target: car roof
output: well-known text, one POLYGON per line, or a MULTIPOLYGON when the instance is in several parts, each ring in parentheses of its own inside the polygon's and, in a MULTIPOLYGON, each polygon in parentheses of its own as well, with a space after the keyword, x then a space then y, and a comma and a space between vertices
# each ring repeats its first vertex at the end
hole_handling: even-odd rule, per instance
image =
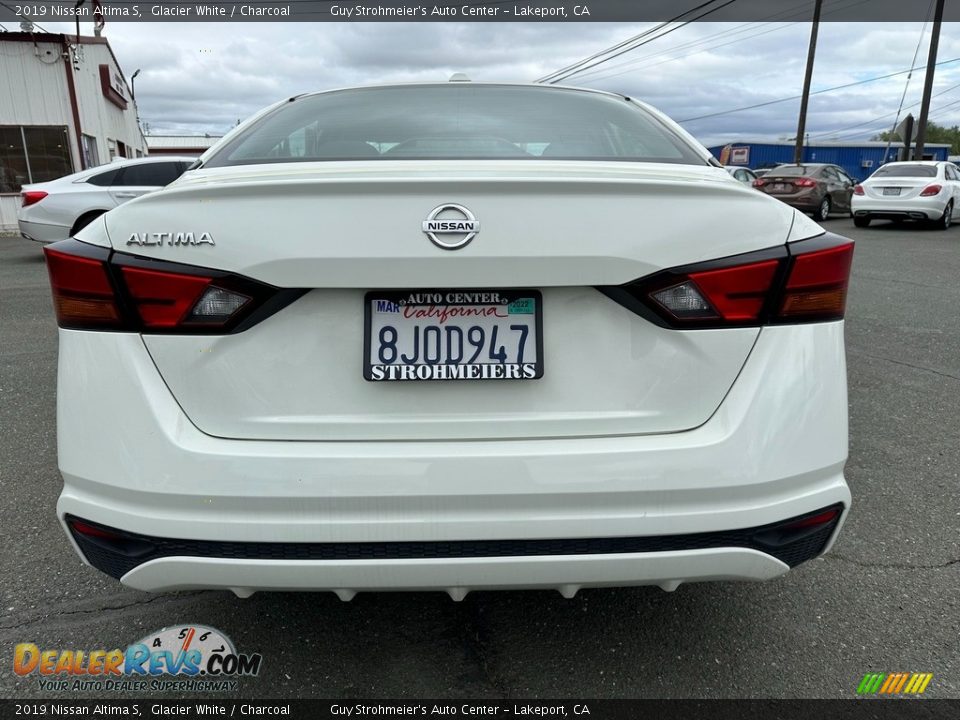
POLYGON ((193 162, 197 158, 193 156, 159 155, 148 156, 138 158, 127 158, 120 160, 111 161, 92 168, 87 168, 87 170, 94 170, 112 168, 126 167, 132 165, 163 161, 182 161, 193 162))
POLYGON ((371 90, 401 88, 405 89, 421 87, 447 87, 459 89, 475 87, 513 87, 533 89, 591 93, 619 99, 631 99, 622 94, 593 88, 566 85, 535 83, 483 82, 465 81, 444 81, 372 84, 368 85, 347 86, 323 90, 306 92, 289 98, 291 102, 301 98, 352 90, 371 90))
POLYGON ((163 161, 193 163, 198 158, 190 156, 158 155, 139 158, 125 159, 107 162, 97 166, 84 169, 50 180, 27 184, 22 187, 32 188, 60 184, 68 185, 74 183, 84 182, 89 178, 102 173, 140 164, 150 164, 163 161))
POLYGON ((905 161, 892 161, 884 164, 880 167, 885 167, 895 165, 928 165, 933 166, 947 163, 950 161, 934 160, 907 160, 905 161))
POLYGON ((796 167, 825 167, 829 166, 838 167, 835 163, 812 163, 814 162, 796 163, 791 162, 789 163, 783 163, 775 167, 778 167, 776 168, 789 166, 796 167))

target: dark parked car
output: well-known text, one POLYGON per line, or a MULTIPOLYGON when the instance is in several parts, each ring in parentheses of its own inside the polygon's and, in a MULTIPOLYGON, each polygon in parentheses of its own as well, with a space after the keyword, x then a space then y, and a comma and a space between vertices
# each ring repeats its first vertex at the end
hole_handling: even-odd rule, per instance
POLYGON ((832 164, 807 163, 799 165, 793 164, 778 166, 754 182, 754 187, 782 201, 803 212, 811 213, 817 221, 825 221, 831 213, 842 213, 849 216, 851 209, 851 199, 856 181, 852 178, 840 167, 832 164))

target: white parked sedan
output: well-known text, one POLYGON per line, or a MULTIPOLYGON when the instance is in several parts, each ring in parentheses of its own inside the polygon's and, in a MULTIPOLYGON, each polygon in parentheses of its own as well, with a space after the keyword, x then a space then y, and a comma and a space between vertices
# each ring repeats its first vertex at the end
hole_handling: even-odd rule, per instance
POLYGON ((733 166, 724 166, 725 170, 736 179, 741 182, 752 187, 754 182, 759 177, 754 172, 748 168, 733 166))
POLYGON ((89 169, 50 181, 23 186, 21 190, 21 206, 18 210, 18 222, 21 234, 28 239, 44 243, 50 243, 70 238, 98 216, 127 201, 163 187, 179 177, 196 158, 167 156, 119 161, 89 169))
POLYGON ((244 597, 257 590, 325 589, 347 600, 360 590, 443 589, 456 599, 477 588, 554 588, 569 597, 585 586, 656 584, 668 591, 687 581, 770 579, 830 549, 849 507, 843 317, 853 246, 786 205, 736 182, 678 125, 642 102, 610 93, 546 86, 455 83, 344 89, 290 98, 246 122, 203 156, 201 166, 160 191, 127 203, 46 252, 60 332, 58 403, 59 465, 65 482, 57 512, 75 549, 87 563, 138 589, 224 588, 244 597))
POLYGON ((854 188, 851 205, 856 227, 867 227, 874 219, 934 221, 939 228, 948 229, 960 208, 960 172, 953 163, 940 161, 905 161, 888 163, 882 166, 866 180, 854 188))

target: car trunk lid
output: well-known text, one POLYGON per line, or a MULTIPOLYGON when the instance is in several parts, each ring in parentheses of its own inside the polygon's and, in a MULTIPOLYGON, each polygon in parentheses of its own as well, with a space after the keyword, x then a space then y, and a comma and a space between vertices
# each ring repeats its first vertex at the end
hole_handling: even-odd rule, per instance
POLYGON ((114 249, 142 256, 221 269, 280 287, 308 289, 300 299, 250 329, 230 335, 144 335, 144 342, 164 380, 192 422, 212 436, 274 440, 413 440, 565 437, 679 432, 702 424, 714 412, 733 383, 759 332, 755 327, 680 332, 661 327, 609 299, 595 287, 622 284, 669 267, 737 254, 784 243, 790 230, 794 211, 732 181, 723 170, 705 167, 550 162, 483 162, 469 163, 357 163, 224 169, 190 174, 170 188, 121 207, 106 218, 114 249), (497 290, 532 288, 541 302, 543 377, 533 380, 371 382, 364 378, 365 298, 368 291, 455 289, 497 290), (423 222, 432 210, 451 201, 469 209, 481 223, 477 237, 458 251, 441 250, 424 236, 423 222), (145 233, 206 233, 211 243, 141 245, 145 233))

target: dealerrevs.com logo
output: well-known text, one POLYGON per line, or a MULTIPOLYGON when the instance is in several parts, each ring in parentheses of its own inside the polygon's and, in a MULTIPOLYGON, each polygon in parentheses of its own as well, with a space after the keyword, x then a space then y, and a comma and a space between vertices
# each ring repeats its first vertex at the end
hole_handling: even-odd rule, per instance
POLYGON ((200 625, 186 625, 165 628, 149 635, 123 649, 44 649, 33 643, 19 643, 14 648, 14 672, 21 677, 36 677, 41 690, 56 691, 72 690, 85 691, 232 691, 238 688, 238 678, 258 675, 263 657, 258 653, 238 653, 229 637, 215 629, 200 625))

